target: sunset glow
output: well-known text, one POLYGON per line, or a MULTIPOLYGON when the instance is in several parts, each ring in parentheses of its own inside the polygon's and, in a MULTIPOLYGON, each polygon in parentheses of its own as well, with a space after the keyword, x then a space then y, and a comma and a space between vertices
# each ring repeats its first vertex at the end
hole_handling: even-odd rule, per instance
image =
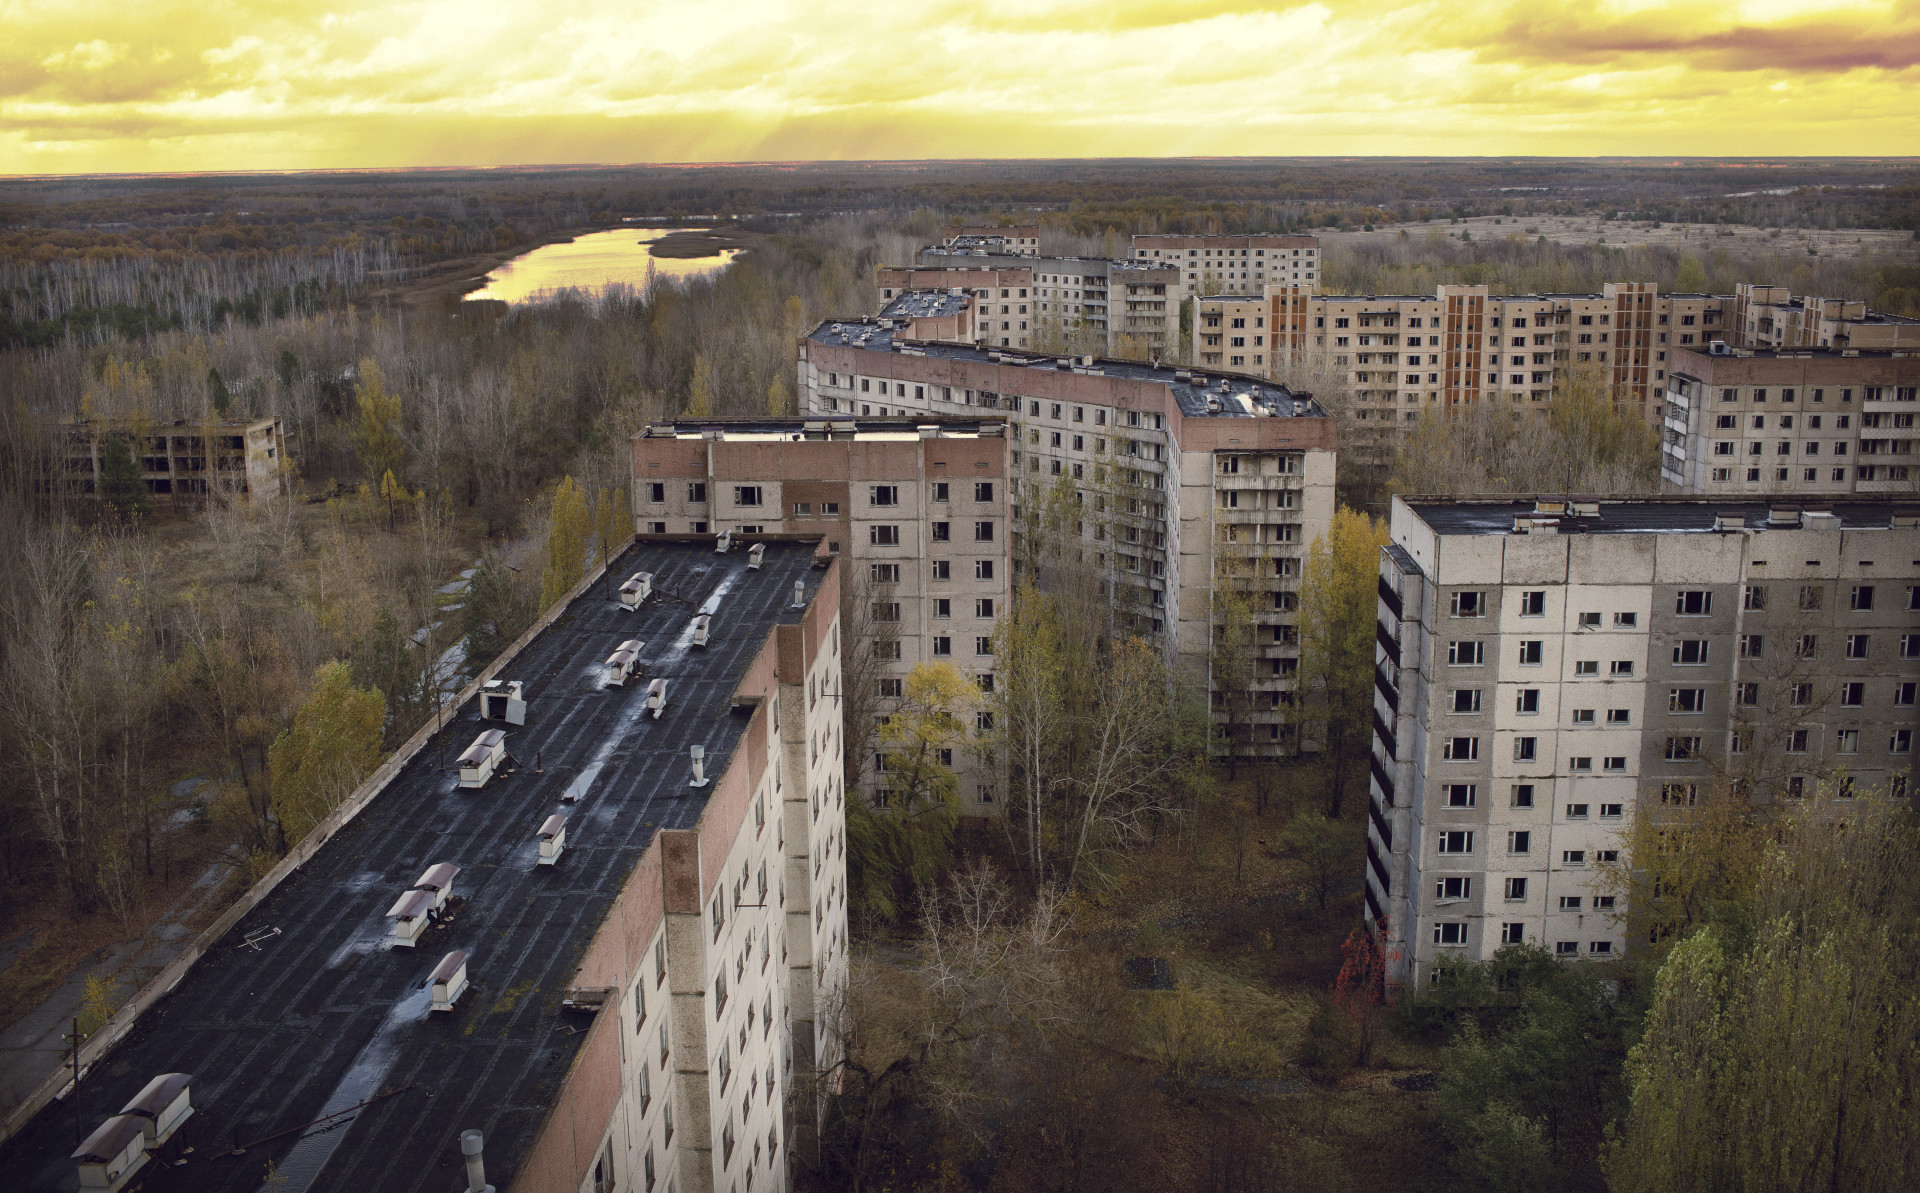
POLYGON ((1285 6, 1222 0, 935 0, 918 3, 527 3, 208 0, 204 3, 0 0, 0 172, 27 173, 795 159, 1232 155, 1902 155, 1920 152, 1920 3, 1864 0, 1698 0, 1595 3, 1321 2, 1285 6))

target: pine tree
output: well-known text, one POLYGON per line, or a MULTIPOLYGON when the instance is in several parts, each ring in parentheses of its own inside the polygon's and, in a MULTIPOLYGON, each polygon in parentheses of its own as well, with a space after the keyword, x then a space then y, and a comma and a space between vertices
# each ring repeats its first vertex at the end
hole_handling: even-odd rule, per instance
POLYGON ((125 437, 114 434, 101 443, 99 494, 108 512, 117 517, 130 519, 151 514, 151 505, 140 467, 135 460, 125 437))

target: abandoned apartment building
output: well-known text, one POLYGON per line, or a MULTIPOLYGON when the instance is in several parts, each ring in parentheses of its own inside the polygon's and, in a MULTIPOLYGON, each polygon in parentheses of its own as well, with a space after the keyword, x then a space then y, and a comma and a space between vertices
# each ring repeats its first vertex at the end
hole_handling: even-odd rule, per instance
POLYGON ((839 679, 839 564, 820 539, 777 539, 718 553, 713 538, 638 542, 496 669, 499 679, 447 715, 445 731, 396 762, 365 804, 237 921, 84 1072, 76 1096, 46 1105, 0 1145, 7 1189, 110 1189, 250 1193, 260 1188, 388 1193, 447 1193, 470 1186, 540 1193, 770 1193, 791 1187, 790 1163, 816 1139, 815 1075, 833 1069, 847 948, 839 679), (617 681, 603 661, 627 651, 617 681))
POLYGON ((68 491, 87 496, 99 495, 107 443, 114 438, 124 439, 151 501, 158 505, 198 505, 215 496, 256 498, 282 492, 287 459, 284 429, 279 418, 210 422, 133 420, 96 418, 62 422, 56 430, 64 442, 68 491))
POLYGON ((1614 880, 1631 824, 1664 808, 1689 807, 1733 781, 1762 801, 1802 800, 1824 776, 1844 774, 1840 791, 1911 790, 1920 670, 1920 508, 1893 496, 1853 496, 1833 503, 1650 495, 1623 499, 1394 497, 1380 569, 1365 896, 1366 918, 1383 931, 1389 983, 1420 989, 1451 964, 1489 959, 1502 945, 1533 944, 1567 960, 1610 961, 1636 945, 1626 932, 1627 895, 1614 880))
MULTIPOLYGON (((949 420, 1005 419, 1007 484, 993 493, 1005 503, 1001 575, 1021 561, 1022 509, 1062 497, 1073 511, 1072 530, 1060 542, 1034 545, 1098 577, 1114 608, 1115 629, 1142 637, 1160 650, 1180 681, 1209 694, 1214 717, 1234 735, 1220 747, 1249 757, 1291 754, 1288 707, 1297 680, 1299 586, 1306 553, 1332 522, 1336 423, 1312 397, 1256 377, 1092 356, 1057 357, 909 338, 893 319, 869 318, 825 322, 800 339, 797 388, 804 409, 823 426, 912 420, 936 429, 949 420), (1230 692, 1215 682, 1210 665, 1219 586, 1231 584, 1246 596, 1254 656, 1246 690, 1230 692)), ((906 506, 942 523, 941 504, 951 499, 956 528, 974 527, 965 489, 928 489, 906 506)), ((939 640, 939 607, 913 602, 905 611, 927 627, 904 638, 903 667, 926 659, 907 652, 939 640)), ((910 548, 900 551, 930 600, 945 600, 937 550, 920 560, 910 548)), ((849 456, 854 482, 889 479, 861 472, 873 455, 849 456)), ((768 481, 779 479, 771 456, 758 465, 768 481)), ((953 584, 964 591, 967 575, 955 572, 953 584)), ((693 524, 668 520, 675 532, 693 524)))

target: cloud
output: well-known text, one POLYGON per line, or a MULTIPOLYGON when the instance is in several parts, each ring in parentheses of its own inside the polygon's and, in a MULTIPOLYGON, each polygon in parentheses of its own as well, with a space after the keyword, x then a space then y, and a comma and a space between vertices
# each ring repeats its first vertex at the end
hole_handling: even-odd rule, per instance
POLYGON ((0 170, 279 168, 560 161, 985 156, 1698 152, 1709 130, 1721 152, 1910 153, 1920 149, 1920 122, 1913 121, 1920 13, 1913 0, 1610 0, 1567 7, 1469 4, 1456 0, 1335 0, 1279 5, 1238 0, 927 0, 911 7, 858 0, 766 0, 756 3, 572 0, 563 9, 526 0, 336 0, 324 8, 289 0, 154 0, 137 8, 101 0, 43 0, 9 9, 9 36, 0 48, 0 170))

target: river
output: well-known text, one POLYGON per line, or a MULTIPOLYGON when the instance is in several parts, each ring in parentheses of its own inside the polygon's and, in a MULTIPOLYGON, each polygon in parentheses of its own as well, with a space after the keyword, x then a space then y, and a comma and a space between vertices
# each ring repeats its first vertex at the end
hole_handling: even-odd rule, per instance
POLYGON ((539 301, 569 288, 595 295, 614 282, 640 289, 646 286, 650 266, 658 277, 678 281, 710 275, 724 269, 742 250, 726 249, 714 256, 694 258, 654 257, 650 245, 674 232, 699 229, 663 228, 628 228, 582 235, 570 241, 545 245, 514 258, 487 275, 485 286, 464 296, 469 299, 490 299, 516 304, 539 301))

